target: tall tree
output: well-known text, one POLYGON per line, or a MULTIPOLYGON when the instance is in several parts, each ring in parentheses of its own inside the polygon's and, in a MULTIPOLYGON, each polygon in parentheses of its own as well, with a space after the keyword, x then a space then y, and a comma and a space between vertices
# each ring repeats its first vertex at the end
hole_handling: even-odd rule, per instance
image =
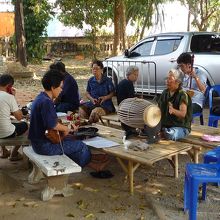
POLYGON ((43 46, 44 42, 44 38, 43 37, 47 36, 46 29, 48 25, 49 20, 50 20, 52 15, 51 6, 48 2, 47 0, 23 0, 24 14, 25 15, 24 22, 26 38, 27 52, 27 56, 29 61, 41 61, 45 53, 45 50, 43 46))
POLYGON ((190 14, 193 20, 192 21, 192 25, 198 29, 200 31, 207 31, 208 29, 214 31, 220 31, 220 27, 219 29, 220 23, 220 1, 218 0, 198 0, 200 1, 194 0, 180 0, 181 2, 189 8, 190 14))
POLYGON ((159 14, 158 7, 159 5, 169 0, 139 0, 137 5, 134 0, 127 0, 125 1, 126 5, 126 23, 128 24, 129 22, 133 25, 137 27, 136 34, 135 33, 136 36, 139 40, 143 38, 145 30, 150 27, 152 26, 152 20, 155 13, 157 15, 157 17, 162 15, 159 14))
POLYGON ((26 67, 27 65, 26 47, 26 42, 24 24, 24 20, 23 7, 22 0, 16 0, 15 5, 15 26, 16 44, 16 57, 21 64, 21 65, 26 67))
POLYGON ((107 24, 108 19, 112 17, 112 5, 113 5, 110 1, 96 0, 97 1, 91 0, 57 0, 55 5, 61 9, 61 12, 59 16, 59 20, 65 24, 63 25, 71 26, 75 26, 78 28, 83 29, 83 28, 85 24, 89 26, 89 29, 85 31, 91 40, 92 40, 94 53, 96 49, 95 46, 97 39, 98 34, 99 36, 99 31, 102 26, 107 24))
POLYGON ((142 38, 147 27, 150 27, 153 14, 155 9, 158 4, 167 0, 139 0, 137 5, 137 0, 113 0, 115 1, 107 0, 106 1, 100 0, 86 0, 57 0, 56 3, 60 8, 62 12, 59 17, 62 22, 66 25, 75 26, 79 28, 83 28, 83 24, 90 25, 91 31, 93 33, 97 33, 100 27, 107 24, 107 21, 112 20, 114 24, 114 37, 113 54, 116 55, 120 51, 120 42, 124 50, 127 46, 126 28, 129 22, 133 24, 138 22, 140 31, 139 32, 142 38))
POLYGON ((121 2, 121 0, 115 0, 114 3, 114 33, 113 50, 113 55, 117 55, 119 53, 120 49, 120 17, 121 17, 120 13, 122 13, 121 2))

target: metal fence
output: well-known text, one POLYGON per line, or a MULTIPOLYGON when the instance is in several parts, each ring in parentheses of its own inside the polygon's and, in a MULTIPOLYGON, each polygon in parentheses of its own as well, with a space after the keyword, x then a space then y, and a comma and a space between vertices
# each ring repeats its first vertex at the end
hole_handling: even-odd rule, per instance
POLYGON ((137 80, 134 85, 135 86, 135 90, 137 93, 141 93, 144 97, 144 95, 150 96, 158 94, 157 93, 157 76, 156 71, 157 73, 156 67, 156 63, 152 61, 135 60, 135 61, 126 60, 120 61, 122 60, 106 60, 103 62, 104 66, 104 70, 107 75, 107 76, 112 77, 113 82, 117 87, 117 85, 122 79, 126 78, 126 69, 130 66, 137 66, 139 69, 139 75, 137 80))

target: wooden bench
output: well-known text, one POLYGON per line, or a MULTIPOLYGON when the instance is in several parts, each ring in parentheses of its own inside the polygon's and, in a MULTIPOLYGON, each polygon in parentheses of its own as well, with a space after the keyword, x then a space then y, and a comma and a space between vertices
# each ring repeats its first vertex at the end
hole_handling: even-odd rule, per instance
MULTIPOLYGON (((130 193, 132 194, 134 189, 133 184, 134 177, 134 173, 140 165, 153 166, 153 164, 160 160, 167 159, 172 166, 174 170, 174 175, 177 179, 178 175, 178 155, 182 153, 189 153, 189 151, 193 149, 193 145, 188 143, 184 143, 164 140, 159 142, 160 143, 151 144, 149 149, 142 151, 136 151, 132 149, 125 150, 124 146, 122 142, 123 131, 118 129, 113 128, 100 125, 95 125, 99 130, 100 136, 107 138, 120 144, 120 146, 109 148, 103 148, 102 150, 107 154, 115 156, 122 168, 129 177, 130 193)), ((198 156, 194 156, 193 158, 194 162, 197 157, 198 156)), ((197 151, 193 152, 197 154, 197 151)), ((192 156, 191 154, 188 155, 192 156)))
POLYGON ((68 157, 65 155, 60 155, 50 156, 40 155, 34 152, 31 146, 27 147, 24 147, 23 150, 24 154, 29 158, 33 165, 33 169, 28 178, 28 183, 33 184, 38 183, 41 179, 46 177, 47 181, 47 185, 43 191, 41 193, 41 199, 44 201, 50 200, 54 195, 61 194, 65 197, 73 194, 73 190, 67 183, 69 174, 74 173, 81 172, 81 167, 74 162, 68 157))
POLYGON ((22 136, 11 137, 13 138, 0 139, 0 146, 23 146, 28 145, 30 144, 30 140, 28 139, 27 135, 20 135, 22 136))

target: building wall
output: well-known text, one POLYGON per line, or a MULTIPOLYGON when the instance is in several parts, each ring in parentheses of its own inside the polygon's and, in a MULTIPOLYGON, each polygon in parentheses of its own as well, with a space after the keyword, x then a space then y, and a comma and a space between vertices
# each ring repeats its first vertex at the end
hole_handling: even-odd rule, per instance
POLYGON ((14 36, 13 35, 15 31, 14 18, 14 13, 12 12, 0 12, 0 37, 10 36, 14 36))
MULTIPOLYGON (((51 56, 51 57, 55 56, 76 55, 82 55, 88 57, 94 56, 93 51, 93 46, 91 42, 85 37, 49 37, 45 39, 45 41, 44 46, 46 50, 46 52, 45 56, 51 56)), ((98 55, 101 55, 108 56, 112 54, 113 46, 113 37, 109 36, 102 36, 104 37, 100 37, 97 39, 96 50, 98 55)), ((14 56, 14 50, 13 46, 12 37, 8 38, 8 42, 6 47, 6 39, 5 37, 0 37, 0 55, 6 56, 6 48, 8 49, 8 55, 10 56, 14 56)))
MULTIPOLYGON (((90 56, 92 52, 92 48, 93 46, 91 42, 85 37, 48 37, 45 42, 45 46, 47 53, 48 54, 61 56, 59 55, 81 55, 90 56)), ((107 55, 111 55, 113 48, 113 38, 108 36, 109 37, 99 37, 97 41, 96 48, 98 54, 103 53, 107 55)))

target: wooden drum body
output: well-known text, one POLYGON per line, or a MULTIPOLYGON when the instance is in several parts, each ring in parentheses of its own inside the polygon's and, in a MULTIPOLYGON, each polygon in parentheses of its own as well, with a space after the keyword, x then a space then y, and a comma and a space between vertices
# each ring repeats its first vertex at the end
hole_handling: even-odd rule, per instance
POLYGON ((144 128, 144 124, 150 127, 156 127, 159 123, 161 119, 161 112, 158 106, 146 100, 137 98, 129 98, 124 100, 120 103, 118 112, 119 120, 123 123, 131 127, 136 128, 144 128))

